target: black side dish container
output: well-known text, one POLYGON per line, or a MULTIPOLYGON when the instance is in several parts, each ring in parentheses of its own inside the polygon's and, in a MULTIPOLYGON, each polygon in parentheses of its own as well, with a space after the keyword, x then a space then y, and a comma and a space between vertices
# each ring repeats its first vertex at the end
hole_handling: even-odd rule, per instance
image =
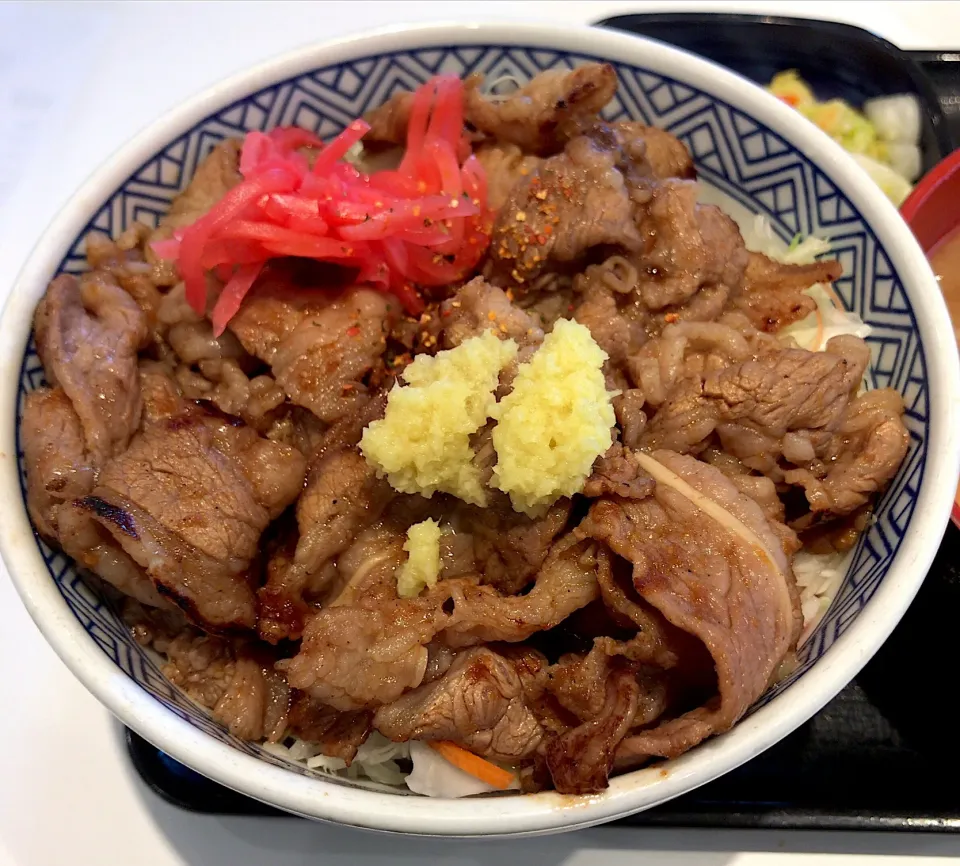
POLYGON ((599 27, 622 30, 666 42, 714 61, 760 84, 767 85, 776 73, 794 68, 811 86, 819 100, 839 98, 859 108, 868 98, 909 92, 920 100, 922 124, 921 148, 924 173, 955 148, 954 139, 933 83, 910 55, 880 37, 848 24, 786 17, 716 13, 653 13, 618 16, 598 22, 599 27))

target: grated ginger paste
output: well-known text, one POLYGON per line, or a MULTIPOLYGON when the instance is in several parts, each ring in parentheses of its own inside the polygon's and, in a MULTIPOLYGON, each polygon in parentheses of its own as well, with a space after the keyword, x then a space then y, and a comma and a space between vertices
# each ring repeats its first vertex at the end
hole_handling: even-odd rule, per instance
POLYGON ((397 384, 390 392, 384 418, 373 422, 364 431, 359 447, 364 457, 397 491, 430 497, 436 491, 449 493, 469 503, 482 506, 486 504, 487 493, 481 482, 479 469, 474 463, 470 437, 485 425, 496 404, 494 393, 499 381, 500 370, 516 357, 517 345, 511 340, 501 341, 489 330, 451 350, 441 351, 434 356, 420 355, 402 373, 406 386, 397 384))
POLYGON ((397 574, 397 592, 400 598, 414 598, 426 587, 433 587, 437 582, 440 569, 440 551, 439 544, 441 532, 438 523, 430 518, 410 527, 403 548, 408 554, 408 558, 401 566, 397 574))
POLYGON ((607 392, 602 367, 607 358, 586 327, 575 321, 560 319, 529 362, 520 367, 511 392, 493 410, 498 422, 493 431, 493 444, 498 458, 493 477, 494 486, 509 494, 514 510, 537 516, 558 499, 581 491, 596 459, 610 447, 615 417, 611 402, 616 393, 607 392))

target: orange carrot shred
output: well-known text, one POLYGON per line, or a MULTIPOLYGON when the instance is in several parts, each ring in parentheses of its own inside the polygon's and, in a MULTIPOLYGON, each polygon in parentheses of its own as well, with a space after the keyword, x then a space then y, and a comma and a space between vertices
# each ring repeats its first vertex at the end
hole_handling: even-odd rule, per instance
POLYGON ((814 352, 819 351, 823 343, 824 327, 823 317, 818 306, 815 310, 815 314, 817 323, 817 328, 814 346, 813 347, 814 352))
POLYGON ((506 790, 515 782, 514 774, 476 755, 449 741, 428 741, 428 745, 449 762, 459 769, 499 790, 506 790))
POLYGON ((823 287, 834 305, 838 310, 843 311, 845 310, 845 305, 832 285, 828 283, 823 285, 823 287))

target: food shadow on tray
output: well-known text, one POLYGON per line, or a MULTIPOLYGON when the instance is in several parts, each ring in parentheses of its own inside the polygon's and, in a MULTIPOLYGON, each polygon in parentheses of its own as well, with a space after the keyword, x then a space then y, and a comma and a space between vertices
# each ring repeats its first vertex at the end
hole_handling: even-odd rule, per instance
MULTIPOLYGON (((960 751, 944 747, 943 738, 931 735, 931 719, 952 719, 956 704, 952 689, 945 687, 944 670, 953 668, 960 650, 955 639, 956 613, 960 608, 960 530, 950 526, 926 581, 899 626, 859 676, 807 724, 752 761, 699 790, 657 808, 615 822, 620 825, 770 828, 960 830, 960 799, 955 796, 955 779, 960 763, 960 751)), ((128 730, 127 739, 133 764, 148 786, 166 800, 182 808, 201 813, 279 816, 283 813, 231 791, 184 767, 128 730)))

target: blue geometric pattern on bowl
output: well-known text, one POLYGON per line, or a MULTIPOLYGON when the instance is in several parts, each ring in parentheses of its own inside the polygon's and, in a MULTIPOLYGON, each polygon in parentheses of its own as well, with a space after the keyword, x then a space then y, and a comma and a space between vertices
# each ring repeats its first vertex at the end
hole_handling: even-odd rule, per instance
MULTIPOLYGON (((780 237, 787 241, 798 232, 829 238, 845 272, 835 287, 846 305, 871 326, 872 384, 896 388, 905 398, 911 442, 910 453, 876 511, 876 520, 854 550, 846 579, 818 628, 802 649, 799 669, 765 695, 754 708, 762 706, 795 681, 844 633, 874 593, 886 573, 911 520, 924 469, 930 407, 925 360, 910 302, 887 255, 859 212, 822 171, 786 141, 753 118, 700 90, 638 66, 618 63, 619 93, 604 113, 609 120, 632 119, 667 129, 689 146, 702 178, 751 210, 767 217, 780 237)), ((440 71, 464 76, 478 71, 492 80, 506 76, 524 81, 544 70, 574 66, 601 59, 532 48, 471 46, 410 51, 368 57, 325 68, 272 85, 211 115, 150 159, 103 203, 60 266, 69 273, 85 270, 83 236, 91 229, 115 236, 137 220, 153 225, 190 178, 199 162, 222 139, 293 123, 327 138, 398 90, 412 89, 440 71)), ((65 557, 38 541, 51 575, 73 613, 104 652, 129 676, 183 719, 243 751, 303 773, 257 746, 235 739, 164 679, 154 659, 133 641, 111 607, 92 590, 65 557)), ((44 381, 32 342, 23 361, 19 399, 44 381)), ((25 470, 19 444, 21 479, 25 470)))

